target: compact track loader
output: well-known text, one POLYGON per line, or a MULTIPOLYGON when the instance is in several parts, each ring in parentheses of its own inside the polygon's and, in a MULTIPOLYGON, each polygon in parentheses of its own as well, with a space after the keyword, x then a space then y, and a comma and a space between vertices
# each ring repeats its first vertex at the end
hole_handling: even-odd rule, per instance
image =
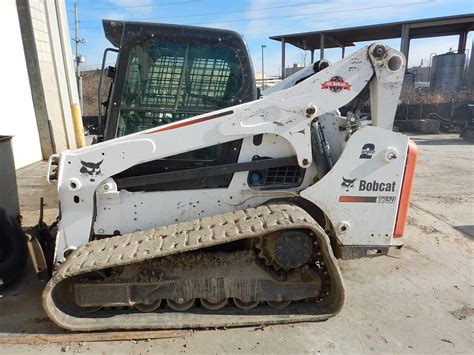
MULTIPOLYGON (((327 67, 312 65, 264 92, 262 98, 187 118, 161 112, 147 115, 163 120, 148 129, 108 140, 89 147, 52 156, 49 163, 48 181, 57 180, 60 203, 60 217, 57 234, 48 245, 53 251, 51 259, 42 255, 41 248, 30 248, 39 272, 48 266, 52 273, 43 293, 43 305, 50 318, 60 326, 72 330, 220 327, 324 320, 338 314, 344 302, 344 284, 335 257, 350 258, 384 254, 403 233, 417 154, 416 146, 404 135, 391 131, 404 75, 405 61, 402 53, 376 42, 327 67), (356 107, 369 96, 371 106, 371 121, 362 121, 355 115, 341 116, 338 109, 348 104, 356 107)), ((112 97, 108 110, 116 110, 118 114, 114 133, 127 127, 127 121, 146 111, 113 99, 125 95, 137 99, 141 93, 123 85, 112 97)), ((216 98, 194 91, 189 85, 190 78, 183 74, 177 84, 187 88, 181 99, 198 98, 204 102, 216 102, 216 98)), ((227 68, 227 90, 242 90, 245 80, 238 72, 227 68)), ((241 49, 222 56, 223 66, 239 57, 241 49)), ((219 68, 206 66, 202 72, 212 76, 219 68)), ((124 56, 118 59, 136 63, 140 60, 124 56)), ((156 88, 157 100, 165 94, 156 88)), ((139 50, 154 49, 147 45, 139 50)), ((208 45, 219 47, 219 41, 208 45)))

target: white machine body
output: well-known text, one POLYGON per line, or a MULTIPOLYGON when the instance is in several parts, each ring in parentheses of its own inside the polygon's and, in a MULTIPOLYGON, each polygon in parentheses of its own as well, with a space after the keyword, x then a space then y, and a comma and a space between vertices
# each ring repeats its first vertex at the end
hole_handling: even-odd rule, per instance
POLYGON ((401 53, 383 45, 376 44, 363 48, 342 60, 294 85, 297 80, 293 77, 284 80, 277 89, 267 93, 259 100, 209 113, 73 151, 66 151, 56 158, 59 166, 58 183, 61 211, 55 258, 56 262, 64 261, 65 252, 86 243, 93 238, 133 232, 260 205, 267 201, 291 198, 305 199, 323 212, 338 244, 345 246, 392 246, 406 162, 409 140, 407 136, 391 131, 404 75, 405 59, 401 53), (276 158, 295 156, 300 167, 305 169, 304 179, 298 187, 278 190, 255 189, 248 185, 248 171, 235 172, 228 187, 220 188, 146 192, 118 189, 113 176, 135 165, 243 138, 238 163, 250 162, 255 155, 276 158), (340 116, 338 109, 356 98, 368 85, 371 93, 371 125, 359 124, 350 118, 340 116), (324 151, 329 159, 329 170, 321 176, 319 162, 314 159, 314 132, 322 132, 324 151), (384 48, 384 55, 372 56, 377 46, 384 48), (263 135, 261 143, 256 145, 252 138, 257 135, 263 135))

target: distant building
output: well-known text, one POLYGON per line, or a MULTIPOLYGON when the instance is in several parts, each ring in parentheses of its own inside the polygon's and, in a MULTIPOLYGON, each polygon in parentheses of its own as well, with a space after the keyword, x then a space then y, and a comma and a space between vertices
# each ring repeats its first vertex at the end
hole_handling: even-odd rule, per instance
POLYGON ((407 72, 412 74, 414 77, 414 82, 429 82, 430 67, 420 67, 422 66, 416 67, 407 68, 407 72))
POLYGON ((278 76, 266 75, 265 73, 264 82, 264 86, 263 90, 262 89, 262 76, 261 72, 255 72, 255 80, 257 88, 258 88, 262 91, 272 86, 281 81, 280 77, 278 76))
POLYGON ((303 67, 305 66, 301 66, 295 63, 292 67, 286 68, 285 69, 285 77, 286 77, 290 76, 299 71, 305 68, 303 67))

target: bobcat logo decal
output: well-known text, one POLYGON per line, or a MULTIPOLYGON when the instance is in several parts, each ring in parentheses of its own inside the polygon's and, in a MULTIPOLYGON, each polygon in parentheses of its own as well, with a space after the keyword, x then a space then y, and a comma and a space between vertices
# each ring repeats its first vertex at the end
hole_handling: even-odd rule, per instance
POLYGON ((352 179, 347 179, 343 177, 342 176, 342 180, 343 180, 341 184, 342 187, 346 188, 346 191, 350 191, 348 190, 354 187, 354 183, 357 179, 357 178, 350 180, 352 179))
POLYGON ((89 182, 94 182, 97 176, 103 175, 101 171, 100 165, 102 164, 103 160, 97 163, 91 162, 86 162, 82 160, 81 161, 82 166, 80 170, 81 175, 85 178, 89 178, 89 182))

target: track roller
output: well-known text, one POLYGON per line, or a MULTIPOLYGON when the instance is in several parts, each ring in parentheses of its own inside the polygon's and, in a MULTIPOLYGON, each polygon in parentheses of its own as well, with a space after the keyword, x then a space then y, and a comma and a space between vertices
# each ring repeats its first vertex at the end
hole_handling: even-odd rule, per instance
POLYGON ((289 304, 290 306, 291 301, 266 301, 267 305, 271 307, 272 308, 277 309, 281 309, 286 308, 289 304))
POLYGON ((154 302, 149 304, 141 303, 135 304, 134 307, 138 310, 145 313, 157 311, 156 310, 160 307, 161 303, 161 299, 155 301, 154 302))
POLYGON ((167 299, 167 305, 172 309, 176 311, 185 311, 191 309, 194 304, 195 300, 196 299, 192 298, 188 300, 178 299, 175 300, 167 299))
POLYGON ((259 301, 253 301, 245 302, 237 298, 233 298, 234 303, 237 308, 244 310, 249 310, 255 308, 259 303, 259 301))
POLYGON ((225 307, 226 306, 228 301, 227 298, 225 298, 219 301, 215 302, 210 301, 203 298, 200 299, 201 304, 205 309, 212 310, 219 310, 225 307))

